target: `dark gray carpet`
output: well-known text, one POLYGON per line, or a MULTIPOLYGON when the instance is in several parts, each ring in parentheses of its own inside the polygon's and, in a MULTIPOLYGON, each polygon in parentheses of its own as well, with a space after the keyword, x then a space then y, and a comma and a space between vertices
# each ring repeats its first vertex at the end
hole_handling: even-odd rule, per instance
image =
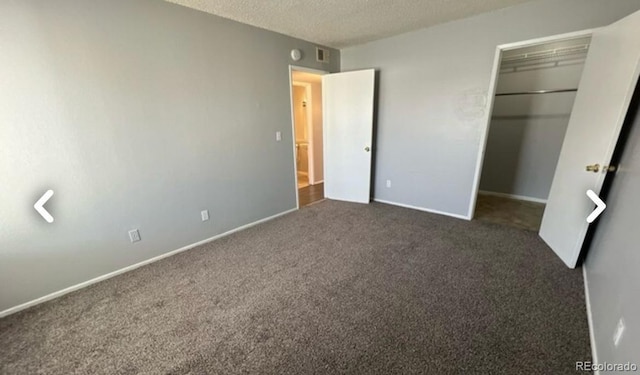
POLYGON ((362 374, 421 373, 552 374, 575 373, 575 362, 591 359, 581 270, 568 270, 534 233, 493 224, 466 221, 380 204, 361 205, 327 201, 172 257, 0 320, 0 374, 234 374, 238 373, 289 374, 357 373, 362 374))

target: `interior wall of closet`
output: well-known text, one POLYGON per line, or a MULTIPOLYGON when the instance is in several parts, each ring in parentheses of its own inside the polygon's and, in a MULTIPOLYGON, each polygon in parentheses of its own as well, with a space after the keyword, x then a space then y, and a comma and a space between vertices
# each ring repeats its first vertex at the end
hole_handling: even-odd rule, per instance
POLYGON ((549 192, 581 76, 590 38, 579 38, 503 52, 492 116, 490 124, 480 184, 480 193, 504 195, 518 199, 545 202, 549 192))

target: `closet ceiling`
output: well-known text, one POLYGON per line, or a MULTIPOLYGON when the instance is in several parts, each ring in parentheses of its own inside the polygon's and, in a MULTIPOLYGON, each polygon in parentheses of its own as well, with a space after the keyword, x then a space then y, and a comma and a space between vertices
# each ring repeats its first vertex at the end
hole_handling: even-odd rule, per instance
POLYGON ((258 27, 334 48, 342 48, 364 43, 431 26, 526 2, 531 0, 346 0, 166 0, 171 2, 258 27))

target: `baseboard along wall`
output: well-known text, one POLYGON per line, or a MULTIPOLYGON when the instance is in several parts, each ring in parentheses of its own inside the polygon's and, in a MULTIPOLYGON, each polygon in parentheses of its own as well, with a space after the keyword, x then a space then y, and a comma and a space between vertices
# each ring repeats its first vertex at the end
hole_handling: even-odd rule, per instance
POLYGON ((137 263, 97 277, 46 295, 16 306, 0 311, 0 318, 16 313, 20 311, 54 299, 89 286, 96 283, 103 281, 146 265, 191 249, 237 232, 290 213, 297 210, 297 207, 248 224, 232 229, 228 231, 200 241, 188 245, 180 248, 137 263))

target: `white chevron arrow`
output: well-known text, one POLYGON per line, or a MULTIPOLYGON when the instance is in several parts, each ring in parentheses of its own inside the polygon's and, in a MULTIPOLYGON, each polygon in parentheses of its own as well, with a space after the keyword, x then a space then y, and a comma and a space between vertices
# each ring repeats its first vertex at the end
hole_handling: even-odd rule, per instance
POLYGON ((53 190, 47 190, 49 191, 45 192, 43 196, 34 204, 34 209, 49 223, 53 223, 54 219, 47 210, 43 207, 47 202, 54 194, 53 190))
POLYGON ((600 199, 596 193, 591 190, 587 190, 586 194, 596 205, 596 209, 588 216, 586 220, 588 223, 592 223, 606 208, 606 204, 600 199))

